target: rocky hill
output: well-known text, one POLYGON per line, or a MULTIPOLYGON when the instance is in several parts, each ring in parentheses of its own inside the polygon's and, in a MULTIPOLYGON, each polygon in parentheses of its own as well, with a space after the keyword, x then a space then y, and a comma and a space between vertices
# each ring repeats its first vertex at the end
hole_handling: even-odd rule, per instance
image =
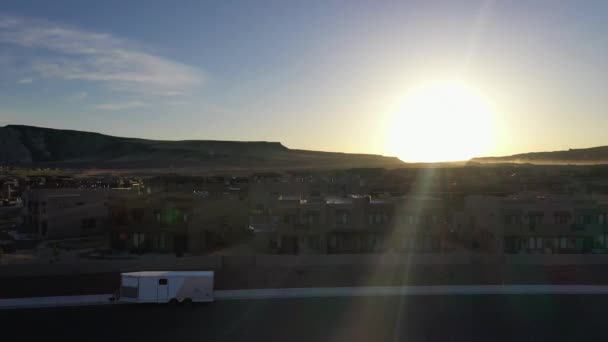
POLYGON ((311 168, 334 167, 338 168, 349 167, 397 167, 404 164, 397 158, 366 154, 353 154, 296 150, 290 149, 277 142, 248 142, 201 140, 167 141, 117 137, 89 132, 53 129, 18 125, 8 125, 0 128, 0 163, 7 164, 110 168, 119 167, 150 168, 199 166, 208 167, 306 167, 311 168))

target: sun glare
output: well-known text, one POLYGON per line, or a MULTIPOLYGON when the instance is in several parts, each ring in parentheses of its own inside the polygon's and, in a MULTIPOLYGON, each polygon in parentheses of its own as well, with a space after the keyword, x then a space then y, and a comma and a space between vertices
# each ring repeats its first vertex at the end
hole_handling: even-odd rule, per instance
POLYGON ((387 152, 407 162, 430 162, 467 160, 473 157, 482 155, 490 151, 494 144, 495 132, 495 115, 489 104, 474 90, 459 82, 443 82, 427 84, 412 90, 406 96, 400 108, 391 115, 388 121, 386 146, 387 152))

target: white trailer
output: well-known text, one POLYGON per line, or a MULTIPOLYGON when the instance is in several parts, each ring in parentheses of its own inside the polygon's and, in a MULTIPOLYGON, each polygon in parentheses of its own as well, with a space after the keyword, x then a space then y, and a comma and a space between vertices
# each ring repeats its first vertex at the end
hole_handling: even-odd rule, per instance
POLYGON ((200 302, 212 302, 214 299, 213 293, 214 275, 214 271, 144 271, 140 272, 121 273, 121 284, 119 298, 119 302, 142 303, 171 303, 169 304, 200 302))

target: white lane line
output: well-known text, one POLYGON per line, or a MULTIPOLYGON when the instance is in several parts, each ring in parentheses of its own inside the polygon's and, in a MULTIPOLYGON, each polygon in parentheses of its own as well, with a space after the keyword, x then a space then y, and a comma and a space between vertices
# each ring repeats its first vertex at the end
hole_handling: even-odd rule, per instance
MULTIPOLYGON (((529 294, 546 294, 565 295, 582 294, 597 295, 608 294, 608 285, 439 285, 435 286, 400 286, 390 287, 386 286, 370 287, 336 287, 302 288, 254 289, 230 290, 216 290, 214 294, 215 300, 240 300, 263 299, 301 298, 340 297, 385 296, 446 295, 506 295, 529 294)), ((110 300, 112 294, 100 294, 98 295, 70 296, 40 297, 0 299, 0 309, 38 308, 117 304, 110 300)))
POLYGON ((95 305, 102 305, 115 303, 109 300, 113 296, 110 294, 99 294, 97 295, 63 296, 43 297, 14 298, 0 299, 0 309, 25 308, 63 307, 72 306, 95 305))
POLYGON ((436 286, 408 286, 386 287, 337 287, 315 288, 291 288, 269 289, 225 290, 215 291, 215 300, 262 299, 297 298, 332 297, 384 296, 434 295, 498 295, 521 294, 608 294, 608 286, 600 285, 459 285, 449 286, 440 285, 436 286))

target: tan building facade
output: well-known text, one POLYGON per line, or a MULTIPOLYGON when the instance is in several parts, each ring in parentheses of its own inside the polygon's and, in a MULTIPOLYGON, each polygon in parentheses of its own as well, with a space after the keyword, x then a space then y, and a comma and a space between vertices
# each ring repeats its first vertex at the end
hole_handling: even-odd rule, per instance
POLYGON ((608 196, 584 196, 544 195, 536 193, 523 193, 507 197, 481 196, 470 196, 465 199, 464 211, 458 215, 458 220, 454 223, 461 229, 469 232, 480 246, 484 246, 489 250, 499 253, 601 253, 608 251, 608 196))
POLYGON ((247 203, 235 195, 217 196, 212 198, 179 192, 164 192, 166 193, 144 194, 136 197, 111 199, 108 204, 110 221, 110 241, 112 248, 143 252, 174 252, 179 254, 188 252, 195 253, 205 252, 211 248, 222 246, 239 239, 247 230, 247 203))
POLYGON ((107 229, 108 210, 106 203, 110 197, 129 196, 134 193, 129 189, 34 189, 24 192, 22 217, 23 227, 25 232, 37 234, 46 239, 56 239, 74 237, 97 235, 105 233, 107 229))
POLYGON ((445 248, 445 233, 448 228, 443 202, 437 198, 415 196, 375 198, 368 196, 321 197, 280 196, 274 207, 270 208, 270 216, 276 227, 276 251, 280 253, 299 254, 396 252, 408 251, 425 252, 439 252, 445 248))

